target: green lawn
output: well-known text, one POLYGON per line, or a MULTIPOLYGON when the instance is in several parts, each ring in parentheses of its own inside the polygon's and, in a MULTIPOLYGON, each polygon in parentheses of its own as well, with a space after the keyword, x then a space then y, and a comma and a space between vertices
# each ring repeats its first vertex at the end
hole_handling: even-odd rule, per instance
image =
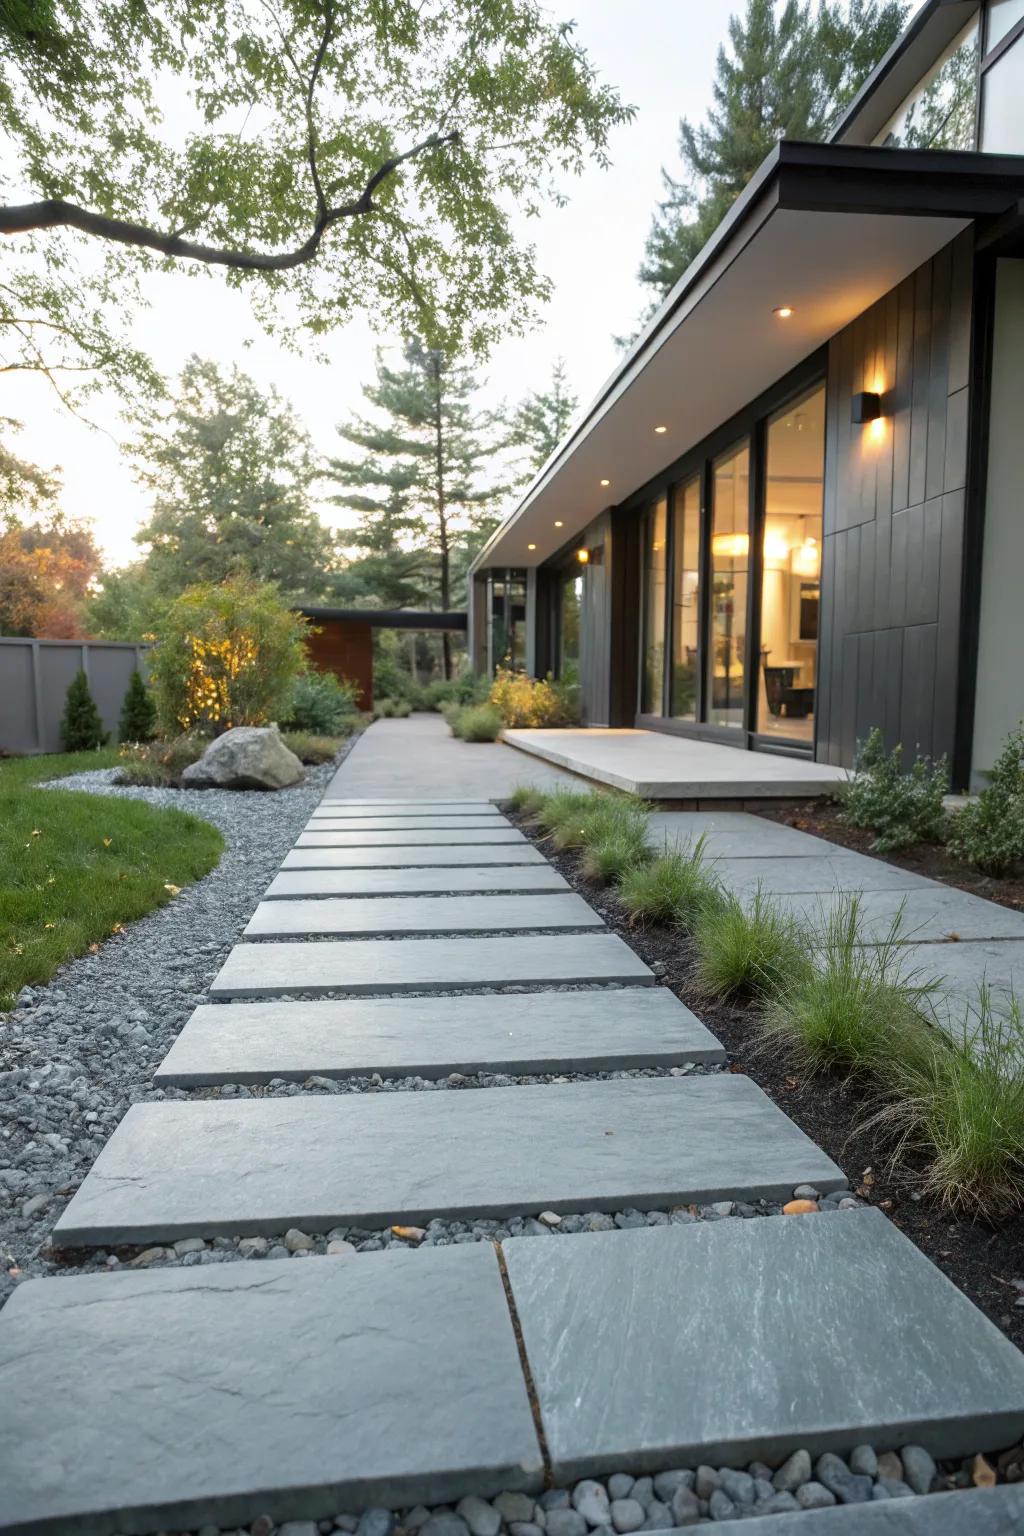
POLYGON ((46 982, 62 963, 100 943, 126 923, 173 899, 179 888, 202 877, 217 864, 224 846, 220 831, 196 817, 173 809, 158 809, 135 800, 35 788, 38 781, 115 764, 117 749, 77 754, 62 754, 0 761, 0 1010, 11 1007, 20 987, 46 982))

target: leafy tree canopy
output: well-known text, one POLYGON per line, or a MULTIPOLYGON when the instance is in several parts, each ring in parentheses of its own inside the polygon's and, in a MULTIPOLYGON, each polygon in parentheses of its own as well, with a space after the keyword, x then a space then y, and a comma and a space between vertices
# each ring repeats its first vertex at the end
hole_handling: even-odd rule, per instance
POLYGON ((639 276, 660 297, 668 292, 705 243, 771 149, 781 139, 822 140, 872 68, 901 31, 909 7, 901 0, 790 0, 780 6, 771 0, 747 0, 745 16, 733 15, 729 22, 729 46, 719 48, 713 90, 714 103, 704 123, 694 127, 686 118, 679 124, 679 150, 683 170, 678 177, 662 170, 666 196, 654 218, 639 276))
POLYGON ((14 515, 27 512, 36 516, 54 507, 60 490, 60 479, 58 473, 46 470, 20 457, 9 445, 10 440, 21 428, 21 424, 12 418, 0 416, 0 432, 8 441, 0 441, 0 516, 14 515))
POLYGON ((296 313, 312 332, 325 332, 365 309, 384 329, 423 335, 430 346, 481 352, 498 335, 523 328, 548 289, 530 247, 513 234, 511 213, 533 215, 591 160, 606 163, 609 132, 633 113, 596 75, 570 24, 554 21, 539 0, 130 0, 114 5, 84 0, 0 0, 0 129, 6 148, 0 180, 0 228, 19 260, 0 283, 0 330, 14 366, 88 370, 98 364, 114 379, 146 374, 145 360, 111 324, 111 313, 137 272, 166 262, 222 269, 234 285, 246 285, 259 316, 293 336, 296 313))
POLYGON ((326 574, 333 561, 333 541, 311 506, 311 490, 320 472, 308 435, 289 406, 273 389, 265 395, 253 380, 235 367, 223 373, 215 362, 192 357, 183 370, 179 392, 158 426, 142 429, 134 447, 141 482, 154 493, 154 514, 135 536, 139 544, 150 545, 145 567, 157 593, 174 597, 192 582, 218 582, 241 573, 276 583, 284 597, 315 599, 325 588, 326 574))
POLYGON ((512 444, 523 449, 529 472, 535 472, 543 466, 565 435, 579 403, 578 398, 568 387, 564 358, 558 359, 553 367, 549 389, 530 393, 521 403, 513 415, 511 439, 512 444))
POLYGON ((41 520, 25 523, 10 514, 0 522, 0 634, 60 638, 78 638, 87 633, 86 618, 88 590, 100 568, 100 555, 88 525, 66 518, 61 512, 52 512, 41 520))

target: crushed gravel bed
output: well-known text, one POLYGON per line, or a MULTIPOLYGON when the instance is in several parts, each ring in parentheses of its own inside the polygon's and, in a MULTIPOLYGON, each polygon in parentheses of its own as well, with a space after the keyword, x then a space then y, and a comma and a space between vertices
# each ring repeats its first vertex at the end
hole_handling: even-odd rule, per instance
POLYGON ((20 1278, 50 1273, 51 1265, 40 1251, 56 1218, 131 1103, 163 1095, 152 1087, 151 1076, 228 953, 337 768, 330 764, 308 770, 304 784, 274 793, 156 789, 115 785, 113 769, 74 775, 48 785, 57 794, 65 788, 143 800, 152 805, 189 811, 218 826, 228 846, 217 868, 173 900, 110 938, 96 953, 83 955, 62 967, 50 984, 21 991, 14 1010, 0 1017, 0 1304, 20 1278))

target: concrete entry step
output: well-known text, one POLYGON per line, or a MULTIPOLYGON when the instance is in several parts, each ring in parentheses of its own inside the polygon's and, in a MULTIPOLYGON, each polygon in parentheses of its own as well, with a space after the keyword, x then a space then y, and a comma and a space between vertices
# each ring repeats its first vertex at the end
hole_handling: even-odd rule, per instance
POLYGON ((246 938, 322 935, 377 936, 420 934, 444 935, 509 930, 573 930, 605 927, 603 920, 582 897, 570 892, 544 895, 496 895, 492 894, 325 899, 261 902, 243 932, 246 938))
POLYGON ((322 801, 312 813, 313 818, 359 819, 368 817, 403 816, 421 816, 434 818, 496 816, 501 814, 497 806, 489 802, 435 803, 424 801, 385 801, 372 804, 322 801))
POLYGON ((958 1492, 952 1497, 945 1493, 761 1517, 743 1522, 743 1536, 1018 1536, 1024 1528, 1024 1483, 958 1492))
POLYGON ((252 997, 337 991, 355 993, 391 992, 608 982, 654 985, 654 974, 617 935, 530 936, 372 941, 267 942, 235 946, 208 990, 213 998, 252 997))
POLYGON ((551 865, 517 865, 470 866, 465 868, 442 867, 355 870, 345 869, 284 871, 276 876, 264 894, 264 900, 342 897, 373 897, 403 895, 431 895, 465 892, 553 893, 571 891, 568 883, 551 865))
POLYGON ((291 1226, 318 1232, 343 1223, 371 1227, 441 1218, 502 1217, 551 1209, 561 1212, 655 1208, 730 1198, 787 1198, 801 1182, 826 1190, 846 1183, 839 1169, 746 1077, 723 1073, 700 1077, 620 1079, 545 1085, 325 1097, 174 1101, 139 1104, 129 1110, 55 1228, 54 1240, 65 1247, 148 1242, 182 1237, 281 1233, 291 1226))
POLYGON ((289 851, 282 863, 282 869, 352 869, 434 867, 543 865, 547 863, 539 849, 525 841, 520 843, 491 846, 432 845, 342 848, 317 848, 301 847, 289 851))
POLYGON ((444 846, 502 844, 524 844, 527 840, 519 830, 504 824, 492 828, 484 827, 473 830, 428 830, 344 832, 340 831, 321 832, 303 831, 297 840, 295 847, 335 847, 339 848, 401 846, 444 846))
POLYGON ((315 815, 310 818, 304 830, 311 832, 339 831, 349 833, 366 832, 415 831, 476 831, 511 827, 506 817, 496 813, 492 815, 467 816, 379 815, 363 817, 334 817, 315 815))
POLYGON ((552 1245, 518 1238, 503 1245, 512 1292, 534 1381, 556 1483, 611 1470, 780 1461, 794 1449, 848 1451, 859 1442, 887 1448, 920 1443, 939 1457, 1014 1444, 1024 1432, 1024 1356, 878 1210, 865 1210, 589 1234, 552 1245))
POLYGON ((0 1531, 71 1533, 149 1532, 212 1525, 248 1527, 258 1516, 311 1520, 366 1506, 404 1505, 541 1486, 542 1464, 495 1252, 485 1244, 420 1253, 365 1255, 358 1262, 326 1258, 26 1281, 0 1315, 0 1378, 9 1411, 0 1416, 0 1531))
POLYGON ((725 1051, 700 1021, 664 987, 532 993, 526 1007, 520 994, 495 994, 482 1003, 478 996, 372 998, 299 1003, 281 1002, 199 1006, 191 1016, 154 1075, 158 1084, 189 1087, 226 1083, 262 1083, 276 1077, 300 1082, 312 1074, 334 1078, 359 1075, 442 1077, 452 1073, 560 1073, 566 1071, 596 1071, 725 1061, 725 1051))

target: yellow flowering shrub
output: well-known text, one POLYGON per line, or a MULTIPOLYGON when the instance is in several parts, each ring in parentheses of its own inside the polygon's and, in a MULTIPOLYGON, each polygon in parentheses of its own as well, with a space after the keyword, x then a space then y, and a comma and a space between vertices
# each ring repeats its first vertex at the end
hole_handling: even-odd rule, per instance
POLYGON ((531 678, 524 673, 498 667, 488 700, 499 712, 505 727, 553 727, 573 725, 579 722, 578 691, 575 686, 554 681, 550 674, 542 679, 531 678))

